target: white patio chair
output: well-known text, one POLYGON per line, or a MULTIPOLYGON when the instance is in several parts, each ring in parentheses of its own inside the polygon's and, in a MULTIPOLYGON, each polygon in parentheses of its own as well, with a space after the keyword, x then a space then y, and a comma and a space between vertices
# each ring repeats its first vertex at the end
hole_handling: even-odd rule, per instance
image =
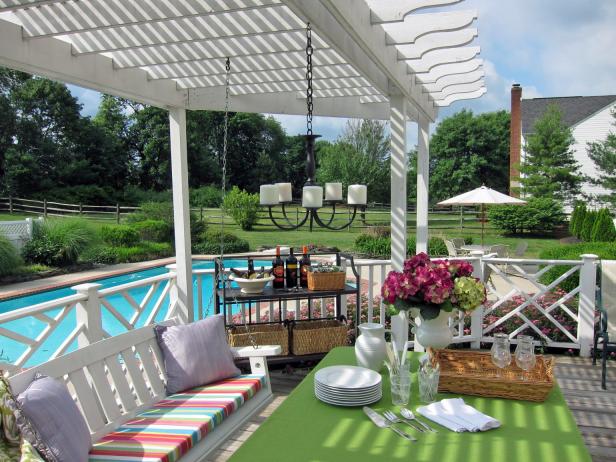
POLYGON ((457 257, 458 255, 457 249, 456 248, 452 241, 448 240, 444 240, 448 252, 448 256, 451 257, 457 257))
POLYGON ((463 238, 452 238, 451 241, 453 244, 458 254, 467 254, 469 253, 461 248, 465 245, 465 242, 463 238))
POLYGON ((516 247, 514 251, 514 257, 517 258, 522 258, 528 248, 528 243, 525 241, 521 241, 516 247))

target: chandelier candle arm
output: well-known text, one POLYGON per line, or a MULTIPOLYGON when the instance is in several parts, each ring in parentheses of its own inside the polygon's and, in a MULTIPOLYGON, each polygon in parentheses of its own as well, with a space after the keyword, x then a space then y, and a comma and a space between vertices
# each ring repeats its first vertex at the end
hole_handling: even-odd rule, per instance
POLYGON ((367 205, 367 185, 349 185, 348 190, 348 205, 367 205))
POLYGON ((279 193, 277 185, 260 185, 260 204, 270 206, 279 204, 279 193))

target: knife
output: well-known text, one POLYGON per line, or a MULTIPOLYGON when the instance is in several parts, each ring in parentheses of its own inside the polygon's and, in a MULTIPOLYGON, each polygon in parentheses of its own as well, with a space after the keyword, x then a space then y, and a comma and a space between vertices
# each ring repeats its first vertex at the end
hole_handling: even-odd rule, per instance
POLYGON ((388 421, 374 410, 364 405, 363 410, 364 412, 377 427, 382 428, 389 428, 400 436, 410 441, 417 442, 417 439, 410 435, 402 431, 395 427, 392 423, 388 421))

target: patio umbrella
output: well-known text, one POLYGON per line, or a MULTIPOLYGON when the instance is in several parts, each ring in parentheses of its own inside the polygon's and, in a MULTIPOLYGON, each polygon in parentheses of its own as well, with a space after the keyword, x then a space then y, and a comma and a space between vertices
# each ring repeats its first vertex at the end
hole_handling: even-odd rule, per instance
POLYGON ((440 202, 436 205, 480 205, 482 218, 481 222, 482 226, 481 230, 481 243, 483 246, 484 238, 484 206, 487 204, 503 204, 522 205, 526 204, 526 201, 503 194, 484 185, 480 187, 459 195, 440 202))

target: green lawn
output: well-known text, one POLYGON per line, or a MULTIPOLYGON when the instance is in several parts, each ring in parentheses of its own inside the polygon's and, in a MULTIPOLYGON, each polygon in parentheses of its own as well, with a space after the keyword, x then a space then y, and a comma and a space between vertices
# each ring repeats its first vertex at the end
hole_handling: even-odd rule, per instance
MULTIPOLYGON (((362 229, 356 228, 340 231, 326 231, 316 227, 312 233, 306 228, 296 231, 281 231, 273 227, 266 219, 262 219, 253 231, 241 231, 228 217, 225 221, 225 229, 236 234, 250 243, 251 250, 264 246, 287 245, 299 248, 304 245, 313 244, 338 247, 342 250, 352 250, 354 241, 362 229)), ((468 218, 464 227, 460 228, 459 214, 430 214, 430 235, 445 238, 473 236, 474 243, 480 243, 481 229, 479 223, 468 218)), ((521 240, 527 241, 529 246, 526 257, 537 257, 543 249, 559 245, 558 240, 550 238, 520 237, 503 237, 487 223, 485 233, 485 244, 508 244, 512 251, 521 240)), ((383 224, 389 222, 389 214, 382 211, 376 211, 368 214, 366 218, 368 224, 383 224)), ((20 220, 32 215, 0 213, 0 221, 20 220)), ((219 221, 220 211, 210 209, 203 213, 206 221, 219 221)), ((113 220, 87 219, 97 227, 106 224, 113 224, 113 220)), ((414 234, 415 216, 409 213, 409 235, 414 234)), ((219 228, 219 224, 211 222, 210 227, 219 228)))

